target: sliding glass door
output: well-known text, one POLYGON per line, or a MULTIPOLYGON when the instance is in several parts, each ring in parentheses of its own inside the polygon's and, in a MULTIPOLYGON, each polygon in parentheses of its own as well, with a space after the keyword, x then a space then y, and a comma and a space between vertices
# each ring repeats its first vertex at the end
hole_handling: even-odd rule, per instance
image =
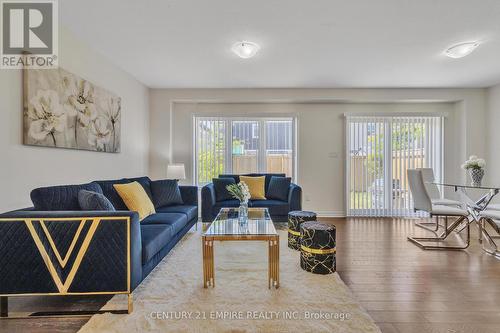
POLYGON ((209 182, 220 174, 227 173, 241 174, 252 173, 283 173, 290 177, 294 177, 295 141, 295 118, 269 118, 265 117, 251 118, 240 118, 226 117, 222 118, 208 117, 195 117, 194 121, 195 137, 195 154, 194 158, 197 184, 202 185, 209 182))
POLYGON ((382 117, 348 116, 346 122, 346 159, 347 215, 352 216, 414 216, 411 195, 406 174, 408 168, 428 167, 433 168, 436 178, 441 180, 443 172, 443 117, 382 117))

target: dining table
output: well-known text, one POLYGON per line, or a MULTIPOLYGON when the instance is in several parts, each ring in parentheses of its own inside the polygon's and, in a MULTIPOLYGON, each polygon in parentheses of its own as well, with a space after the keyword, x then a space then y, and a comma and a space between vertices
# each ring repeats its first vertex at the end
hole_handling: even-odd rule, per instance
MULTIPOLYGON (((487 210, 493 198, 500 193, 500 186, 492 184, 487 184, 475 185, 462 181, 433 181, 430 183, 443 187, 451 188, 460 196, 460 201, 464 204, 464 208, 469 212, 470 216, 468 223, 476 222, 479 229, 479 242, 482 243, 483 227, 480 222, 481 218, 481 212, 487 210), (477 198, 473 198, 477 195, 477 198), (475 195, 473 196, 472 191, 475 195)), ((456 231, 459 232, 463 230, 464 226, 456 231)))

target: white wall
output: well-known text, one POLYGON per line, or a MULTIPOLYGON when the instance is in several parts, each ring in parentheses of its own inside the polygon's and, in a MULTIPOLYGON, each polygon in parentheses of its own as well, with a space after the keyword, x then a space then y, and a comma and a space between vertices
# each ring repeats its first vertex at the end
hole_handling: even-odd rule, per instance
POLYGON ((488 127, 488 137, 486 141, 488 145, 487 159, 486 176, 489 181, 494 184, 500 185, 500 129, 500 84, 488 89, 488 111, 487 115, 488 127))
POLYGON ((59 37, 59 62, 61 67, 119 95, 122 99, 122 114, 121 153, 115 154, 63 149, 23 146, 22 141, 22 79, 21 72, 17 70, 0 70, 0 212, 13 209, 31 206, 30 191, 35 187, 48 185, 86 182, 90 180, 131 176, 148 175, 149 133, 149 91, 147 87, 114 65, 101 55, 92 51, 65 29, 61 29, 59 37))
POLYGON ((484 155, 486 151, 483 143, 485 122, 485 91, 481 89, 248 89, 180 89, 176 90, 154 89, 150 93, 151 118, 150 173, 154 178, 164 178, 167 162, 185 162, 187 169, 187 183, 192 182, 192 118, 194 114, 219 112, 239 115, 252 114, 274 114, 279 113, 296 114, 298 118, 298 183, 303 187, 305 196, 311 201, 304 201, 304 207, 328 215, 342 215, 344 211, 344 131, 342 113, 347 112, 402 112, 448 112, 449 116, 446 121, 445 155, 445 175, 448 180, 464 180, 465 174, 458 167, 468 154, 484 155), (337 153, 337 158, 328 157, 330 153, 337 153))

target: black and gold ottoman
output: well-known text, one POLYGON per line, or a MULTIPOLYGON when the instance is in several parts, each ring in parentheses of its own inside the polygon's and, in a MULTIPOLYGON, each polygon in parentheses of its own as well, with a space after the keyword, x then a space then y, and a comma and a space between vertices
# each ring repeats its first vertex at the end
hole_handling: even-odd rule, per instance
POLYGON ((302 269, 317 274, 330 274, 335 272, 336 268, 336 228, 332 225, 315 222, 305 222, 300 226, 301 248, 301 257, 300 261, 302 269))
POLYGON ((300 250, 300 226, 303 222, 310 221, 316 221, 316 213, 308 211, 291 211, 288 215, 288 247, 295 250, 300 250))

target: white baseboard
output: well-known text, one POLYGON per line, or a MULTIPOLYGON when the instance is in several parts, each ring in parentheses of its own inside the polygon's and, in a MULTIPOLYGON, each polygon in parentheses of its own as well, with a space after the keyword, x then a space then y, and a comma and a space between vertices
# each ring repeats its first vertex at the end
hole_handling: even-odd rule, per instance
POLYGON ((346 215, 344 211, 314 211, 316 212, 318 217, 330 217, 339 218, 346 217, 346 215))

